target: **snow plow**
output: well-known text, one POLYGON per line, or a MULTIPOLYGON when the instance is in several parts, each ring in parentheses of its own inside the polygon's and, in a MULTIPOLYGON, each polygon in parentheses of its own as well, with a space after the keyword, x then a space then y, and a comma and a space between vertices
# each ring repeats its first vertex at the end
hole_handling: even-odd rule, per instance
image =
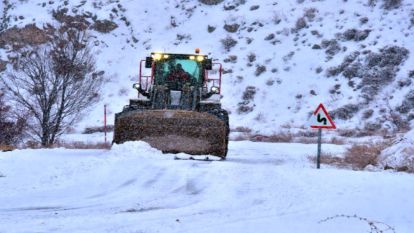
POLYGON ((136 141, 141 140, 166 153, 185 153, 191 155, 213 155, 225 160, 228 148, 229 120, 227 111, 221 108, 221 81, 222 67, 220 63, 213 63, 211 58, 206 55, 200 55, 198 48, 194 54, 154 53, 140 62, 139 81, 133 84, 133 88, 137 90, 139 97, 130 100, 129 105, 124 106, 123 111, 115 114, 115 122, 113 143, 119 144, 128 141, 136 141), (143 67, 151 69, 148 75, 144 75, 143 67), (216 70, 215 77, 210 77, 213 70, 216 70))

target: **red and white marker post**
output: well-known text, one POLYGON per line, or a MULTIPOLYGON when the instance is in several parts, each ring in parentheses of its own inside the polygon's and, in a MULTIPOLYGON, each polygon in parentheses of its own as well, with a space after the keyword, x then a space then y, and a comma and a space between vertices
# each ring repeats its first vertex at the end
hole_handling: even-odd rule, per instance
POLYGON ((318 139, 317 160, 317 169, 320 169, 320 165, 321 147, 322 129, 336 129, 336 128, 335 124, 325 108, 321 102, 319 105, 313 113, 311 117, 311 123, 310 127, 313 128, 318 129, 318 139))

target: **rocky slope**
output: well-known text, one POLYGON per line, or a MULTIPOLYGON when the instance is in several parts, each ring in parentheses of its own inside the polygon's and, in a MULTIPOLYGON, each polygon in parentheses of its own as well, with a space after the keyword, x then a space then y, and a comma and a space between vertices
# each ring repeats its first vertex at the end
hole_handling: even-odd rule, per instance
POLYGON ((394 0, 294 0, 286 1, 266 0, 260 1, 238 0, 172 0, 148 2, 144 1, 96 0, 92 1, 68 0, 41 1, 3 0, 0 6, 2 16, 0 30, 0 70, 12 69, 5 64, 10 63, 30 47, 44 43, 44 31, 51 27, 55 27, 61 22, 87 22, 91 31, 91 43, 94 48, 99 69, 105 71, 106 83, 102 91, 100 104, 92 107, 86 117, 79 123, 78 130, 82 130, 85 126, 101 125, 103 105, 108 104, 111 118, 113 113, 121 110, 128 100, 137 94, 129 87, 138 76, 138 62, 152 51, 191 52, 197 47, 224 64, 225 70, 223 92, 223 106, 230 111, 231 128, 248 127, 255 133, 268 134, 306 129, 309 115, 322 101, 335 118, 340 134, 350 136, 400 132, 409 129, 414 118, 413 89, 414 68, 410 67, 413 62, 414 45, 413 41, 414 7, 412 1, 394 0))

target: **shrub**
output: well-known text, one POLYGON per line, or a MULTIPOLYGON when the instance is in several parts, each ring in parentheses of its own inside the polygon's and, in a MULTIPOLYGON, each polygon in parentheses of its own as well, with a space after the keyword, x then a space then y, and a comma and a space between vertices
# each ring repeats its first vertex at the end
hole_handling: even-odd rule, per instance
POLYGON ((287 61, 291 60, 295 53, 296 52, 292 51, 290 52, 286 55, 282 57, 284 58, 282 58, 284 62, 289 62, 287 61))
POLYGON ((306 27, 307 25, 306 21, 304 17, 302 17, 298 19, 295 24, 295 30, 298 31, 306 27))
POLYGON ((410 78, 414 78, 414 70, 410 70, 408 73, 408 77, 410 78))
POLYGON ((374 111, 372 109, 368 109, 364 111, 363 115, 363 119, 367 119, 371 117, 373 115, 374 111))
POLYGON ((4 150, 7 146, 8 149, 11 145, 15 145, 23 139, 24 132, 26 125, 26 119, 23 115, 15 117, 10 106, 6 105, 4 99, 4 94, 0 89, 0 146, 4 146, 0 150, 4 150))
POLYGON ((223 27, 226 31, 232 33, 237 32, 238 28, 239 30, 240 25, 236 23, 232 24, 225 24, 223 27))
POLYGON ((243 93, 242 99, 245 100, 250 101, 248 100, 253 100, 257 90, 256 91, 256 87, 252 86, 248 86, 243 93))
POLYGON ((275 25, 278 25, 282 20, 279 14, 278 13, 274 13, 272 20, 275 25))
POLYGON ((229 55, 228 58, 224 59, 223 62, 227 63, 231 62, 229 63, 236 63, 237 61, 237 56, 235 55, 229 55))
POLYGON ((347 164, 351 165, 352 168, 357 170, 361 170, 368 166, 368 165, 377 166, 379 163, 379 155, 381 154, 382 150, 386 148, 387 144, 385 143, 375 143, 377 144, 363 145, 353 145, 352 147, 348 148, 345 154, 344 161, 347 164))
POLYGON ((410 78, 409 80, 407 77, 407 79, 403 79, 398 81, 398 86, 401 88, 405 87, 410 86, 412 82, 410 78))
POLYGON ((276 80, 270 79, 269 78, 266 82, 266 85, 270 86, 274 85, 275 81, 276 80))
POLYGON ((355 113, 359 111, 360 106, 355 104, 348 104, 331 112, 330 113, 331 116, 336 119, 340 119, 345 120, 349 119, 353 117, 355 113))
POLYGON ((208 25, 207 30, 210 34, 211 33, 215 31, 216 27, 208 25))
POLYGON ((207 5, 215 5, 219 4, 225 0, 199 0, 199 2, 204 4, 207 5))
POLYGON ((368 17, 362 17, 361 19, 360 17, 360 22, 361 24, 365 24, 369 21, 368 17))
POLYGON ((341 49, 340 45, 337 40, 333 39, 331 40, 323 40, 322 43, 322 48, 326 49, 325 53, 330 56, 334 56, 335 55, 341 51, 341 49))
POLYGON ((0 59, 0 73, 6 70, 7 68, 7 62, 0 59))
POLYGON ((251 104, 252 99, 253 100, 257 90, 256 91, 256 87, 252 86, 247 86, 242 96, 242 101, 238 103, 238 113, 245 113, 252 112, 254 107, 255 106, 251 104))
POLYGON ((319 11, 315 8, 307 8, 309 9, 305 9, 305 11, 304 15, 309 21, 313 21, 315 19, 316 15, 316 13, 319 11))
POLYGON ((321 49, 321 46, 317 44, 314 44, 312 47, 312 49, 317 50, 321 49))
POLYGON ((348 41, 352 40, 355 41, 362 41, 366 39, 369 35, 371 31, 372 30, 365 29, 367 30, 348 29, 350 30, 345 31, 342 35, 343 40, 348 41))
POLYGON ((317 67, 315 71, 317 74, 321 73, 323 70, 323 68, 321 67, 317 67))
POLYGON ((250 7, 250 11, 253 11, 259 9, 260 6, 258 5, 254 5, 250 7))
POLYGON ((229 10, 233 10, 240 6, 241 5, 245 4, 246 2, 246 0, 234 0, 231 2, 226 2, 223 7, 223 9, 228 11, 229 10))
POLYGON ((256 59, 256 54, 254 53, 249 53, 247 56, 248 62, 250 63, 255 61, 256 59))
POLYGON ((252 106, 248 106, 248 103, 250 102, 241 102, 237 105, 239 105, 238 109, 238 113, 240 114, 243 113, 247 113, 252 112, 254 108, 252 106))
POLYGON ((400 6, 402 2, 402 0, 383 0, 383 4, 382 6, 383 8, 388 10, 393 9, 400 7, 400 6))
POLYGON ((111 21, 107 20, 99 20, 95 21, 94 25, 92 25, 92 29, 93 29, 99 32, 104 33, 108 33, 116 29, 118 26, 117 24, 111 21))
POLYGON ((414 90, 411 90, 405 97, 401 105, 396 108, 397 111, 404 114, 409 112, 410 110, 414 108, 414 90))
POLYGON ((273 33, 272 33, 268 35, 263 39, 266 40, 271 40, 275 38, 275 34, 273 33))
POLYGON ((230 51, 232 47, 233 48, 238 42, 238 41, 229 36, 225 37, 227 38, 221 40, 223 46, 226 51, 230 51))
POLYGON ((266 66, 262 65, 257 65, 255 73, 256 76, 258 76, 265 72, 266 70, 266 66))

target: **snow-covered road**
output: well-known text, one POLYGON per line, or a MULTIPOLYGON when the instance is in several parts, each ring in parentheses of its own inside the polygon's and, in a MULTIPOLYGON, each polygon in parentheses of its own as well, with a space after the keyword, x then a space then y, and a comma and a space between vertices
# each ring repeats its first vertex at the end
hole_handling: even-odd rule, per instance
MULTIPOLYGON (((388 224, 398 233, 410 233, 414 228, 414 198, 414 175, 402 173, 354 171, 323 167, 317 171, 307 157, 314 154, 317 146, 310 144, 231 142, 228 160, 210 162, 173 160, 174 155, 163 154, 141 142, 113 146, 111 151, 99 150, 73 150, 61 149, 23 150, 0 154, 0 186, 0 232, 174 232, 322 232, 369 232, 370 228, 367 222, 352 218, 336 218, 320 223, 325 218, 340 214, 361 216, 388 224)), ((344 152, 344 146, 323 145, 323 151, 335 154, 344 152)), ((387 229, 384 225, 377 223, 378 228, 387 229)))

